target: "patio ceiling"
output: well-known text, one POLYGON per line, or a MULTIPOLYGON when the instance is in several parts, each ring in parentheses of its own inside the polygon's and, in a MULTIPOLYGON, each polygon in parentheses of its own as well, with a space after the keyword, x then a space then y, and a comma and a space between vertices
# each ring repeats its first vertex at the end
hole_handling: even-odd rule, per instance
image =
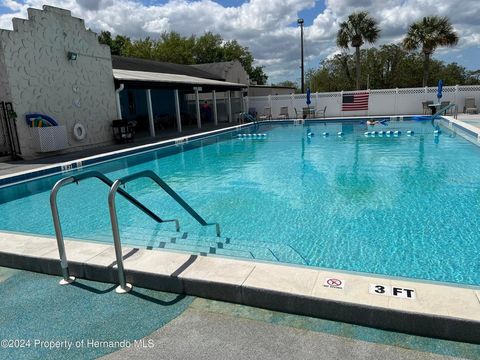
POLYGON ((193 87, 200 86, 203 91, 217 90, 221 91, 232 90, 240 90, 249 86, 242 84, 222 81, 203 78, 178 74, 163 73, 117 69, 113 69, 114 80, 118 83, 123 83, 144 88, 169 88, 188 89, 193 90, 193 87))

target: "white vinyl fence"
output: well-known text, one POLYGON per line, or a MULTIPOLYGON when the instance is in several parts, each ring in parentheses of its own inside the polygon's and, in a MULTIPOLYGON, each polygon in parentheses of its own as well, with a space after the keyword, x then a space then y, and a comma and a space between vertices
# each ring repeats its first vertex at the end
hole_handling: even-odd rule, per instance
MULTIPOLYGON (((422 102, 430 100, 436 102, 437 87, 385 89, 342 92, 312 93, 310 107, 320 111, 327 105, 326 117, 334 117, 388 115, 406 115, 423 114, 423 109, 422 102), (369 104, 368 111, 342 111, 342 98, 343 94, 365 93, 369 93, 369 104)), ((275 118, 280 114, 281 107, 288 107, 289 118, 295 118, 295 108, 300 118, 302 112, 302 108, 307 107, 306 100, 306 94, 292 94, 290 95, 276 95, 253 97, 249 97, 247 101, 249 112, 256 111, 259 116, 265 114, 265 108, 271 108, 272 117, 275 118)), ((459 112, 463 112, 465 103, 465 98, 475 98, 476 105, 480 108, 480 85, 470 86, 460 86, 447 86, 443 87, 443 95, 440 101, 449 101, 456 104, 459 112)))

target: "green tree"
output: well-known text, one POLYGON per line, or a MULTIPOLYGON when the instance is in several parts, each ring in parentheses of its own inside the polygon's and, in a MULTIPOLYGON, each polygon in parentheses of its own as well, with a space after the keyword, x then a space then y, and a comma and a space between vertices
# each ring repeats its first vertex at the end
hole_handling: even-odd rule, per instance
POLYGON ((131 47, 131 42, 130 38, 121 35, 117 35, 113 40, 113 41, 110 47, 112 55, 125 55, 126 49, 128 49, 130 45, 131 47))
POLYGON ((165 32, 161 34, 160 39, 159 39, 153 43, 153 59, 158 61, 182 64, 195 64, 194 54, 192 51, 196 41, 194 36, 186 37, 181 36, 178 32, 165 32))
POLYGON ((125 55, 128 49, 131 45, 131 40, 127 37, 121 35, 117 35, 114 39, 109 31, 102 31, 98 37, 99 43, 110 46, 111 54, 114 55, 125 55))
POLYGON ((254 82, 258 85, 264 85, 267 83, 268 77, 265 73, 263 69, 263 66, 257 66, 252 68, 249 74, 250 80, 254 82))
POLYGON ((404 40, 403 41, 403 45, 407 51, 412 51, 421 48, 421 52, 424 56, 423 77, 423 86, 428 86, 430 60, 432 55, 437 48, 441 46, 453 46, 457 44, 459 39, 457 34, 454 30, 452 25, 447 17, 432 16, 430 17, 425 17, 421 20, 411 24, 404 40))
POLYGON ((361 71, 360 64, 361 59, 360 52, 360 48, 365 42, 374 43, 379 37, 380 30, 375 20, 366 12, 355 12, 348 16, 348 20, 341 23, 337 35, 337 45, 341 48, 348 49, 350 46, 355 48, 356 59, 355 57, 356 65, 356 90, 360 89, 360 75, 361 71))
POLYGON ((149 37, 133 41, 125 50, 125 56, 141 58, 146 59, 154 59, 154 41, 149 37))
POLYGON ((267 81, 268 77, 264 72, 262 66, 253 66, 254 58, 252 54, 248 49, 248 47, 244 47, 239 44, 236 40, 226 41, 223 45, 224 61, 239 60, 245 70, 249 74, 250 80, 254 82, 259 85, 265 85, 267 81))
POLYGON ((155 40, 148 37, 144 39, 139 39, 132 42, 128 37, 117 35, 113 40, 110 32, 106 31, 102 31, 98 38, 100 43, 110 46, 112 55, 118 55, 134 57, 181 64, 197 64, 237 60, 241 63, 251 80, 261 85, 266 84, 268 77, 261 66, 254 66, 254 57, 247 47, 241 46, 236 40, 226 41, 226 43, 220 35, 208 32, 198 38, 193 35, 189 37, 185 37, 176 32, 165 32, 160 35, 159 39, 155 40))
POLYGON ((196 39, 195 44, 193 48, 193 56, 196 64, 200 64, 218 62, 223 61, 224 57, 224 50, 222 46, 223 40, 221 36, 210 32, 206 32, 206 33, 196 39))
MULTIPOLYGON (((423 62, 423 55, 415 52, 407 52, 400 44, 388 44, 380 47, 361 50, 362 82, 369 78, 370 88, 377 89, 393 88, 418 87, 422 86, 423 62)), ((330 91, 353 90, 354 86, 350 74, 354 71, 355 65, 354 55, 338 54, 333 57, 322 61, 317 69, 308 70, 306 74, 308 84, 311 84, 312 91, 330 91)), ((467 84, 471 85, 480 84, 480 71, 468 71, 463 67, 455 63, 446 64, 441 61, 432 59, 429 71, 432 78, 437 79, 443 79, 446 85, 467 84)))
POLYGON ((98 37, 98 40, 100 44, 108 45, 110 48, 112 45, 112 40, 111 33, 108 31, 102 31, 98 37))
POLYGON ((272 82, 271 86, 276 87, 287 87, 294 88, 294 92, 296 93, 300 93, 301 90, 300 89, 297 83, 289 80, 287 80, 273 84, 272 82))

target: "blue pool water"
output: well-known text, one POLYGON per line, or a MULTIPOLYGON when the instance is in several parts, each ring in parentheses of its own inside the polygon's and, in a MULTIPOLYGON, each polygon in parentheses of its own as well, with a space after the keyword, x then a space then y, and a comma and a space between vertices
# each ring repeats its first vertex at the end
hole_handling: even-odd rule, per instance
MULTIPOLYGON (((148 180, 144 179, 129 183, 125 189, 165 218, 179 218, 186 234, 172 242, 173 225, 156 223, 118 196, 117 203, 123 243, 137 246, 162 247, 178 250, 196 251, 347 270, 467 284, 480 285, 480 148, 445 129, 439 137, 434 136, 431 123, 405 121, 376 126, 367 130, 402 130, 401 136, 365 137, 366 125, 348 122, 334 124, 314 123, 309 126, 315 135, 309 139, 306 126, 282 125, 261 125, 259 129, 250 128, 241 132, 266 133, 268 137, 261 139, 239 139, 235 132, 91 166, 82 170, 99 170, 113 179, 147 169, 155 171, 208 221, 220 222, 223 239, 215 239, 213 228, 202 228, 180 207, 148 180), (414 136, 407 136, 406 130, 415 130, 414 136), (321 136, 327 130, 331 136, 321 136)), ((65 236, 112 243, 107 202, 107 187, 93 179, 61 189, 58 202, 65 236)), ((50 235, 54 235, 49 205, 49 189, 61 175, 0 189, 0 229, 50 235)))

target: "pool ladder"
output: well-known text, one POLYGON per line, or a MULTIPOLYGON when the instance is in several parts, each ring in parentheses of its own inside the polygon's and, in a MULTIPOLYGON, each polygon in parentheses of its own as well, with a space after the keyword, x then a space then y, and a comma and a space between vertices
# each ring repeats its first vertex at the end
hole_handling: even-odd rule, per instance
POLYGON ((75 277, 69 275, 68 264, 57 204, 57 194, 61 187, 73 183, 78 183, 85 179, 92 178, 96 178, 100 180, 110 188, 108 199, 109 210, 117 265, 119 285, 116 289, 116 293, 125 293, 131 290, 132 286, 126 282, 124 270, 122 248, 115 202, 117 192, 139 209, 156 221, 160 223, 167 222, 174 222, 176 227, 176 231, 180 232, 180 225, 178 219, 162 219, 123 189, 119 186, 124 185, 128 182, 141 178, 150 178, 191 215, 199 223, 203 226, 215 226, 217 238, 221 235, 220 225, 217 223, 208 223, 166 183, 156 174, 152 171, 146 170, 133 174, 129 175, 113 181, 103 174, 97 171, 91 171, 72 176, 66 177, 56 182, 51 191, 50 198, 50 203, 60 260, 61 269, 63 278, 60 282, 61 285, 69 284, 75 280, 75 277))

